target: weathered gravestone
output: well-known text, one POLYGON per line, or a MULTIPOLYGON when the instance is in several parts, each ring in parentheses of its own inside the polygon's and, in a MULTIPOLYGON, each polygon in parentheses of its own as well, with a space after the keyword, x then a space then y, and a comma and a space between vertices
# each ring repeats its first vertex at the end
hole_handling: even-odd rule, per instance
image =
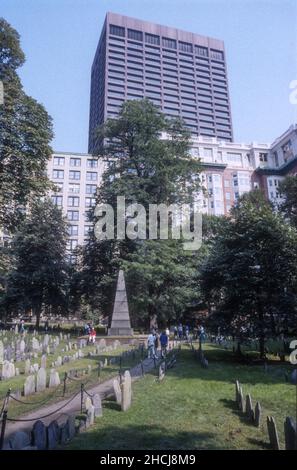
POLYGON ((28 446, 30 446, 31 442, 31 441, 30 437, 28 433, 21 431, 17 431, 9 440, 9 445, 12 450, 20 450, 28 446))
POLYGON ((244 412, 245 408, 244 404, 244 400, 243 396, 242 387, 240 387, 239 392, 238 403, 238 407, 241 412, 244 412))
POLYGON ((132 400, 132 385, 131 376, 129 371, 125 371, 124 375, 124 379, 121 385, 122 396, 121 407, 122 411, 126 411, 130 408, 132 400))
POLYGON ((95 417, 101 417, 103 413, 102 412, 102 404, 100 395, 96 393, 97 394, 94 394, 92 401, 93 401, 94 409, 94 413, 95 417))
POLYGON ((55 420, 51 422, 47 428, 47 449, 50 450, 55 449, 59 443, 60 439, 60 429, 56 420, 55 420))
POLYGON ((40 346, 39 342, 37 338, 32 338, 32 347, 33 351, 39 351, 40 347, 40 346))
POLYGON ((58 373, 55 369, 51 369, 50 373, 49 386, 50 387, 58 387, 56 386, 60 385, 60 378, 58 373))
POLYGON ((87 412, 86 427, 88 427, 94 424, 95 410, 94 406, 92 405, 88 408, 87 412))
POLYGON ((32 442, 35 447, 39 450, 45 450, 47 445, 47 437, 46 428, 43 422, 39 420, 34 423, 32 431, 32 442))
POLYGON ((20 342, 19 348, 21 353, 24 353, 25 351, 26 345, 24 340, 22 339, 20 342))
POLYGON ((26 375, 30 373, 31 365, 30 359, 26 359, 25 364, 25 373, 26 375))
POLYGON ((28 375, 30 376, 26 377, 24 385, 24 396, 27 396, 35 393, 35 376, 33 375, 28 375))
POLYGON ((297 385, 297 369, 294 369, 292 373, 291 374, 291 383, 295 385, 297 385))
POLYGON ((285 442, 285 449, 288 450, 297 450, 297 430, 296 423, 292 417, 287 417, 284 424, 285 442))
POLYGON ((69 430, 69 424, 68 420, 60 426, 60 442, 62 445, 68 443, 70 439, 69 430))
POLYGON ((122 399, 122 394, 120 385, 118 380, 116 379, 114 379, 113 382, 113 388, 115 397, 117 404, 121 405, 122 399))
POLYGON ((274 450, 280 450, 280 447, 278 435, 275 421, 273 417, 267 416, 267 426, 270 444, 271 448, 274 450))
POLYGON ((165 362, 161 363, 159 367, 158 380, 161 381, 164 379, 165 375, 165 362))
POLYGON ((85 408, 87 412, 92 405, 92 401, 90 397, 86 397, 85 402, 85 408))
POLYGON ((76 433, 75 424, 75 417, 76 416, 70 415, 67 420, 68 424, 69 434, 69 438, 70 440, 73 439, 76 433))
POLYGON ((42 368, 46 369, 47 363, 47 357, 44 353, 41 358, 41 368, 42 368))
POLYGON ((254 416, 255 416, 254 422, 256 427, 259 427, 261 423, 261 414, 262 414, 261 410, 261 406, 259 402, 257 402, 255 408, 254 416))
POLYGON ((42 366, 38 371, 37 375, 36 386, 36 390, 37 392, 41 392, 45 390, 46 388, 46 368, 45 370, 42 366))
POLYGON ((254 421, 254 412, 252 403, 252 399, 250 394, 247 394, 246 397, 246 401, 245 412, 248 419, 252 424, 254 421))

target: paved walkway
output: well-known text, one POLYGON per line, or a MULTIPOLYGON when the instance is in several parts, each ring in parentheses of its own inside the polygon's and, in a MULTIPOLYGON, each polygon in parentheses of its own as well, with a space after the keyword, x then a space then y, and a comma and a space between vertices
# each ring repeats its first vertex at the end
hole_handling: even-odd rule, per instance
MULTIPOLYGON (((19 416, 18 419, 29 419, 30 421, 19 422, 13 421, 7 421, 5 435, 4 448, 11 436, 18 431, 31 431, 35 420, 41 419, 45 425, 48 425, 51 421, 56 420, 60 423, 65 422, 67 418, 67 415, 80 413, 81 401, 81 395, 79 391, 78 394, 69 402, 70 398, 65 399, 49 405, 40 408, 25 415, 19 416), (40 418, 42 417, 51 413, 53 414, 45 418, 40 418), (58 409, 62 409, 59 411, 55 411, 58 409)), ((113 393, 113 381, 116 376, 115 376, 108 380, 86 389, 88 393, 93 394, 98 393, 102 400, 113 393)), ((139 364, 130 370, 132 381, 139 379, 142 375, 141 365, 139 364)), ((150 371, 154 366, 154 361, 151 359, 145 359, 143 362, 144 373, 150 371)), ((84 398, 87 396, 85 393, 84 398)))

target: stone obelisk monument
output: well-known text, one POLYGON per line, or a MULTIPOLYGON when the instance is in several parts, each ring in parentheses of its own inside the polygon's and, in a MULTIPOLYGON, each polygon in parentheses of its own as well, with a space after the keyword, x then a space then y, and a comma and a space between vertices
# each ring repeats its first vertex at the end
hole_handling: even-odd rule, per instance
POLYGON ((133 330, 131 327, 128 304, 127 300, 127 296, 125 284, 124 274, 123 270, 120 270, 118 275, 117 286, 114 304, 111 326, 108 331, 108 336, 129 336, 133 335, 133 330))

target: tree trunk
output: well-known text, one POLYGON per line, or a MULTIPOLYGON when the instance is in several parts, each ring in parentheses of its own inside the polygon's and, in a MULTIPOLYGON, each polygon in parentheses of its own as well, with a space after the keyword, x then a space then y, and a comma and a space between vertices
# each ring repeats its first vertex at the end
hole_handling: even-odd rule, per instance
POLYGON ((266 358, 265 351, 265 341, 264 322, 264 317, 262 307, 260 303, 258 304, 259 320, 259 326, 260 330, 259 339, 259 343, 260 359, 264 359, 263 360, 266 358))
POLYGON ((40 324, 40 322, 41 311, 42 311, 41 305, 39 305, 35 307, 34 311, 36 318, 36 322, 35 326, 38 331, 40 324))

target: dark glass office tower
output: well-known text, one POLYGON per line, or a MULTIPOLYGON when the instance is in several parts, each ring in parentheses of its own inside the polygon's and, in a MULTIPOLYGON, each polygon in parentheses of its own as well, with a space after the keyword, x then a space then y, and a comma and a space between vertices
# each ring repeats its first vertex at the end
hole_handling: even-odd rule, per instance
POLYGON ((225 52, 223 41, 176 29, 112 13, 107 13, 92 67, 90 103, 89 132, 89 153, 99 152, 100 142, 93 131, 109 117, 116 117, 120 106, 126 100, 147 97, 154 103, 169 117, 181 116, 194 136, 202 135, 232 142, 233 136, 225 52))

